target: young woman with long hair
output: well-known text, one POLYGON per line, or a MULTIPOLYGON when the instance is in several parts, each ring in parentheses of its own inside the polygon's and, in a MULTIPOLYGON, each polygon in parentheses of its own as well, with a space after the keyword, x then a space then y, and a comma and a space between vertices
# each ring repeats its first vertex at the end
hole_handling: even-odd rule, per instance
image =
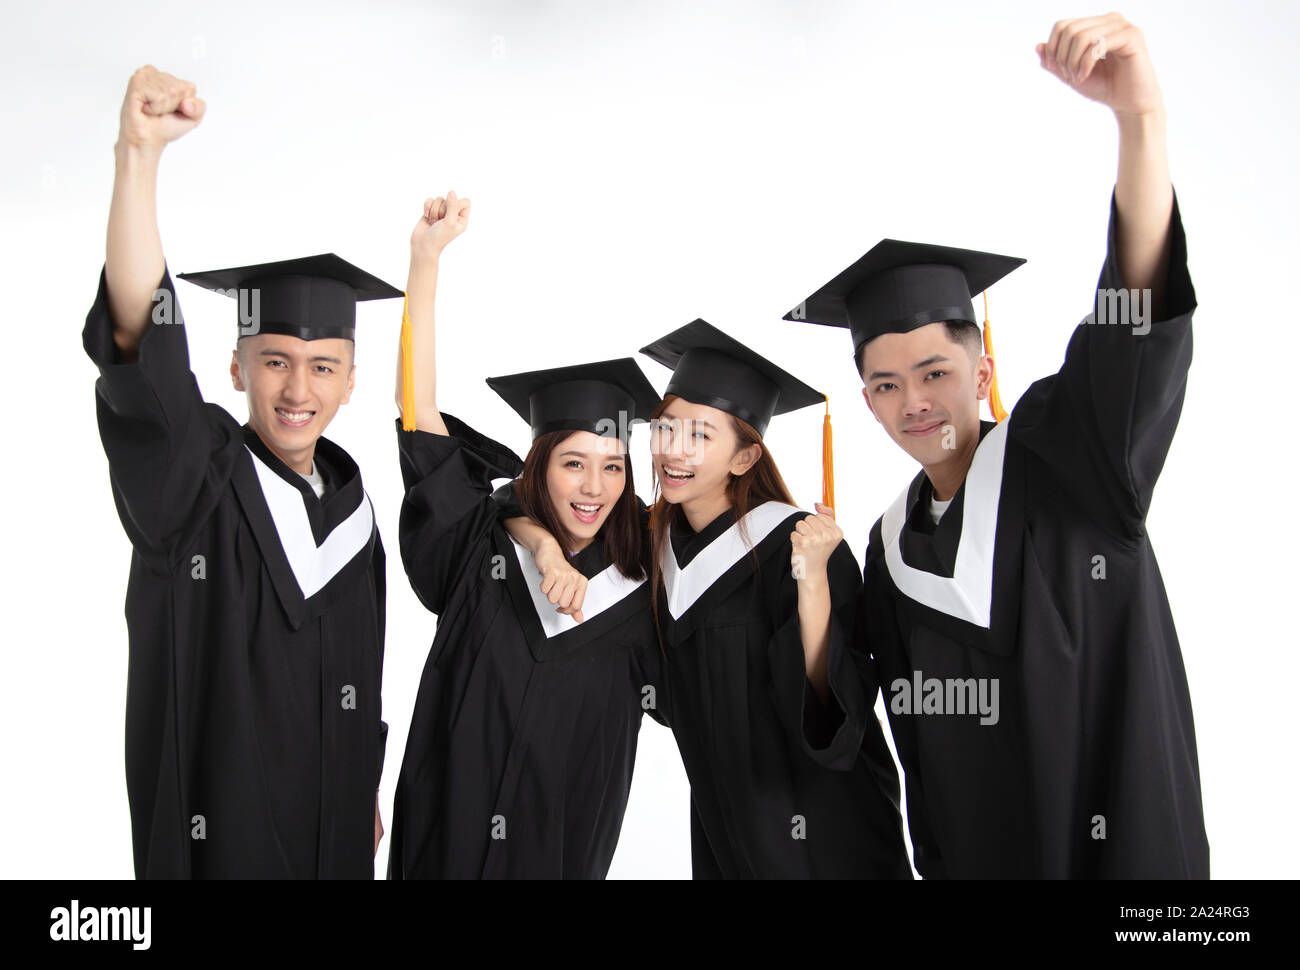
POLYGON ((911 878, 902 832, 897 774, 872 708, 876 690, 866 687, 857 667, 870 668, 870 659, 855 640, 861 597, 860 568, 826 505, 813 516, 796 507, 762 435, 772 415, 824 402, 824 396, 704 321, 696 320, 641 351, 674 370, 665 395, 653 414, 651 444, 658 496, 651 513, 652 581, 674 731, 691 786, 692 859, 695 878, 911 878))
POLYGON ((624 433, 632 419, 646 419, 657 397, 632 358, 492 378, 487 382, 531 425, 533 442, 525 461, 436 406, 433 310, 439 254, 468 224, 468 199, 429 199, 412 235, 409 298, 411 383, 404 411, 414 430, 398 429, 404 492, 399 534, 403 564, 418 598, 440 621, 422 676, 394 801, 389 878, 604 878, 612 858, 625 809, 647 681, 641 660, 658 655, 650 616, 643 532, 624 433), (491 497, 491 480, 521 473, 516 490, 525 509, 556 541, 567 567, 527 553, 500 525, 500 508, 491 497), (565 615, 577 575, 585 589, 585 617, 565 615))

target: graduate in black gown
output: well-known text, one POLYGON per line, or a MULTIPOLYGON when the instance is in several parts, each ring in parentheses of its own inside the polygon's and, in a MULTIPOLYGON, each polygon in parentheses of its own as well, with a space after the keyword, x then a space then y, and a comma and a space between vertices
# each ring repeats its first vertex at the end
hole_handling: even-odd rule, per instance
POLYGON ((384 552, 357 466, 344 450, 320 435, 351 391, 355 301, 400 296, 401 292, 332 255, 187 276, 202 285, 240 293, 240 334, 230 367, 234 385, 248 394, 249 422, 242 425, 221 407, 203 401, 189 367, 186 332, 154 218, 154 182, 161 147, 198 124, 204 109, 192 85, 149 67, 133 75, 123 110, 105 264, 83 334, 85 350, 100 370, 95 399, 116 507, 133 548, 126 604, 129 656, 126 708, 126 764, 136 876, 142 878, 371 878, 380 831, 377 796, 386 727, 379 718, 384 620, 384 552))
POLYGON ((988 334, 983 352, 970 298, 1024 261, 990 254, 885 240, 786 318, 851 328, 867 404, 892 438, 924 467, 872 528, 865 570, 867 632, 907 783, 907 807, 916 867, 923 877, 1207 878, 1209 866, 1191 702, 1170 607, 1144 524, 1154 488, 1177 426, 1191 359, 1194 292, 1189 275, 1184 231, 1167 170, 1162 102, 1140 32, 1117 15, 1059 23, 1039 53, 1044 66, 1080 92, 1111 106, 1120 122, 1120 162, 1094 311, 1075 328, 1060 371, 1031 385, 1006 418, 999 405, 988 334), (997 422, 979 421, 979 400, 990 398, 997 422))
POLYGON ((814 516, 795 505, 761 436, 773 415, 824 402, 824 396, 700 319, 642 349, 674 371, 651 428, 651 445, 660 494, 652 512, 656 620, 662 639, 669 717, 691 786, 692 861, 694 878, 910 878, 899 811, 897 774, 872 709, 876 687, 860 675, 853 645, 861 591, 857 562, 835 523, 832 509, 820 504, 814 516))
POLYGON ((489 383, 530 425, 534 442, 525 461, 436 406, 433 310, 438 255, 468 222, 468 199, 430 199, 413 234, 410 292, 412 431, 399 427, 399 449, 405 490, 400 523, 401 557, 418 599, 439 618, 436 635, 422 675, 395 798, 389 865, 390 878, 605 878, 624 817, 642 712, 657 714, 656 645, 650 614, 641 522, 626 452, 630 424, 647 420, 657 397, 632 358, 490 378, 489 383), (562 540, 570 570, 534 556, 505 531, 491 480, 523 473, 514 487, 527 514, 562 540), (556 579, 566 572, 584 577, 585 605, 579 616, 564 612, 573 592, 556 579))

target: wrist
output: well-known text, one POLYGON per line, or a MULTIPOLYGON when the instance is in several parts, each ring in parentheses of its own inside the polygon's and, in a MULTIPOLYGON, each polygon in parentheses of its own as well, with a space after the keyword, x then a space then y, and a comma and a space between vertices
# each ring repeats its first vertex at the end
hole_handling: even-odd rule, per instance
POLYGON ((535 558, 539 556, 552 558, 558 564, 563 564, 567 562, 567 557, 563 548, 553 536, 543 530, 535 541, 533 550, 535 558))
POLYGON ((1167 117, 1163 103, 1150 109, 1139 112, 1114 112, 1121 137, 1146 139, 1153 137, 1163 137, 1165 132, 1167 117))
POLYGON ((438 267, 440 252, 428 250, 414 243, 411 248, 410 265, 411 274, 436 275, 438 267))
POLYGON ((162 151, 162 146, 151 146, 130 142, 120 136, 114 147, 115 160, 118 171, 129 174, 153 174, 156 170, 162 151))
POLYGON ((797 581, 799 590, 805 593, 811 594, 820 592, 828 588, 828 582, 825 564, 814 566, 805 566, 803 574, 797 581))

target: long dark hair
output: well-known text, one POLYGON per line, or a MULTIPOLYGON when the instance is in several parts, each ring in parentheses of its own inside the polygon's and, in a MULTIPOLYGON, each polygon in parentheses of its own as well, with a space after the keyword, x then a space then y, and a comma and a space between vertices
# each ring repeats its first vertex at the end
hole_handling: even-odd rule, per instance
MULTIPOLYGON (((516 484, 516 497, 525 514, 544 528, 569 551, 578 543, 576 537, 568 530, 550 498, 547 482, 547 472, 552 451, 575 432, 569 429, 544 433, 535 439, 525 459, 523 471, 516 484)), ((622 454, 625 476, 625 487, 594 540, 603 542, 606 558, 627 578, 637 580, 646 577, 642 559, 642 532, 631 464, 627 455, 622 454)))
MULTIPOLYGON (((762 443, 762 438, 750 424, 729 414, 733 430, 738 440, 737 451, 756 444, 761 446, 760 458, 743 475, 730 477, 726 487, 727 496, 735 512, 736 519, 741 522, 742 535, 748 545, 748 536, 744 534, 743 518, 751 509, 768 501, 778 501, 791 505, 795 503, 770 452, 762 443)), ((671 528, 683 514, 679 504, 669 503, 662 495, 657 476, 655 480, 655 500, 650 517, 652 605, 655 622, 658 628, 658 594, 663 584, 661 558, 668 546, 671 528)), ((669 393, 653 412, 653 419, 659 419, 664 411, 678 396, 669 393)), ((752 550, 755 569, 760 565, 756 550, 752 550)))

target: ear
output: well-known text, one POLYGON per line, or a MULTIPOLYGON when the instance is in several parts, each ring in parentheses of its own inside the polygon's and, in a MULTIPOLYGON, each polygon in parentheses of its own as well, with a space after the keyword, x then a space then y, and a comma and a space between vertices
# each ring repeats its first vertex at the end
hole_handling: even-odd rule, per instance
POLYGON ((733 458, 729 467, 729 472, 738 477, 749 471, 762 455, 762 446, 756 443, 740 449, 733 458))
POLYGON ((230 371, 233 386, 236 391, 245 392, 246 388, 243 382, 241 368, 239 360, 238 347, 232 351, 230 371))
POLYGON ((355 382, 355 373, 356 367, 354 363, 350 368, 348 374, 345 389, 339 404, 347 404, 353 391, 355 382))
POLYGON ((869 410, 878 423, 880 423, 879 415, 876 413, 870 399, 868 389, 864 386, 862 389, 862 394, 869 410))
POLYGON ((981 401, 987 399, 990 393, 996 365, 993 358, 986 354, 981 354, 976 364, 975 373, 975 381, 976 399, 981 401))

